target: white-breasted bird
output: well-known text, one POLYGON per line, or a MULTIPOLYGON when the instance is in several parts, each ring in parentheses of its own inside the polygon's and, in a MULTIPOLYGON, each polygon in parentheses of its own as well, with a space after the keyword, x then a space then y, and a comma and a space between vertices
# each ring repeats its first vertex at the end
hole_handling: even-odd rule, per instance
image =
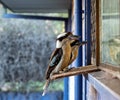
POLYGON ((46 92, 50 82, 51 78, 52 75, 56 73, 60 73, 58 72, 61 71, 67 67, 68 67, 69 61, 70 61, 71 53, 71 43, 76 40, 78 40, 78 37, 75 36, 70 33, 64 34, 65 33, 58 35, 57 38, 56 44, 56 48, 52 54, 50 60, 48 67, 46 71, 46 82, 43 88, 43 90, 44 90, 42 95, 44 96, 46 92))

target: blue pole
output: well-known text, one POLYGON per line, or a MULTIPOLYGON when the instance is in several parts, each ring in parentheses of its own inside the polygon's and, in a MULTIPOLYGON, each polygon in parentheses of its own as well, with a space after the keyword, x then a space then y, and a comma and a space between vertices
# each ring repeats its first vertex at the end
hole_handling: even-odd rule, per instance
POLYGON ((87 42, 86 51, 86 60, 87 58, 86 62, 87 60, 86 65, 90 65, 91 63, 91 0, 85 0, 85 33, 87 42))
MULTIPOLYGON (((77 35, 81 36, 82 37, 82 4, 82 0, 74 0, 74 15, 75 27, 74 25, 75 29, 74 33, 77 35)), ((76 76, 75 77, 75 100, 82 100, 82 76, 80 75, 76 76)), ((82 49, 80 46, 79 51, 79 53, 77 58, 73 64, 73 66, 80 67, 78 66, 82 66, 82 49)), ((80 41, 82 41, 82 38, 81 38, 80 37, 80 41)))
POLYGON ((67 77, 65 78, 64 79, 64 93, 63 100, 68 100, 68 96, 69 92, 68 94, 69 89, 68 88, 68 84, 69 78, 67 77))
MULTIPOLYGON (((62 100, 69 100, 69 78, 67 77, 65 78, 64 79, 64 99, 62 100)), ((68 20, 65 21, 65 31, 69 31, 70 33, 71 29, 71 11, 70 9, 68 14, 69 14, 68 20)))
MULTIPOLYGON (((64 79, 64 87, 63 96, 63 100, 68 100, 68 93, 69 95, 68 90, 68 83, 69 79, 70 78, 66 77, 64 79)), ((66 20, 65 23, 65 31, 69 30, 68 29, 68 20, 66 20)))
MULTIPOLYGON (((91 63, 91 0, 85 0, 85 40, 87 41, 87 45, 85 45, 85 63, 84 61, 85 65, 90 65, 91 63)), ((88 90, 87 89, 87 81, 85 76, 83 76, 83 86, 84 84, 83 91, 83 100, 87 100, 87 99, 86 95, 88 90)))

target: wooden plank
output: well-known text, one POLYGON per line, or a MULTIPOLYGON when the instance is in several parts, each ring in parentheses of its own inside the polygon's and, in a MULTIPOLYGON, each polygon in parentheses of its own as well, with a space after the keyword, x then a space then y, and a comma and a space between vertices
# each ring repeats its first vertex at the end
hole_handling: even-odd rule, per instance
POLYGON ((99 17, 100 19, 99 12, 99 0, 96 0, 96 66, 98 66, 100 62, 100 36, 99 32, 100 30, 99 29, 100 25, 99 21, 100 21, 99 17))
POLYGON ((94 65, 89 65, 87 66, 75 68, 72 69, 67 72, 56 74, 53 75, 51 79, 52 80, 65 77, 77 75, 84 74, 91 72, 97 71, 99 69, 94 65))

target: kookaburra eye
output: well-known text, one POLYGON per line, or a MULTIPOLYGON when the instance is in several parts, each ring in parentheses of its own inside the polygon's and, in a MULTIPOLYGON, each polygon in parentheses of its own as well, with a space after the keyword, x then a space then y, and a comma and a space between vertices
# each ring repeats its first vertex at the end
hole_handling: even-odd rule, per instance
POLYGON ((61 41, 65 38, 62 37, 58 39, 60 40, 58 41, 61 41))

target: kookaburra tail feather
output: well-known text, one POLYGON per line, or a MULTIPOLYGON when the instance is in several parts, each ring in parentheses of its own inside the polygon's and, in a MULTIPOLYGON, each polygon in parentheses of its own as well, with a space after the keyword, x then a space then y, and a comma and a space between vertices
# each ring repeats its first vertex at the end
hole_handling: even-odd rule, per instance
POLYGON ((46 82, 43 88, 44 92, 43 90, 42 96, 43 96, 46 94, 50 81, 50 79, 49 79, 47 80, 46 81, 46 82))

